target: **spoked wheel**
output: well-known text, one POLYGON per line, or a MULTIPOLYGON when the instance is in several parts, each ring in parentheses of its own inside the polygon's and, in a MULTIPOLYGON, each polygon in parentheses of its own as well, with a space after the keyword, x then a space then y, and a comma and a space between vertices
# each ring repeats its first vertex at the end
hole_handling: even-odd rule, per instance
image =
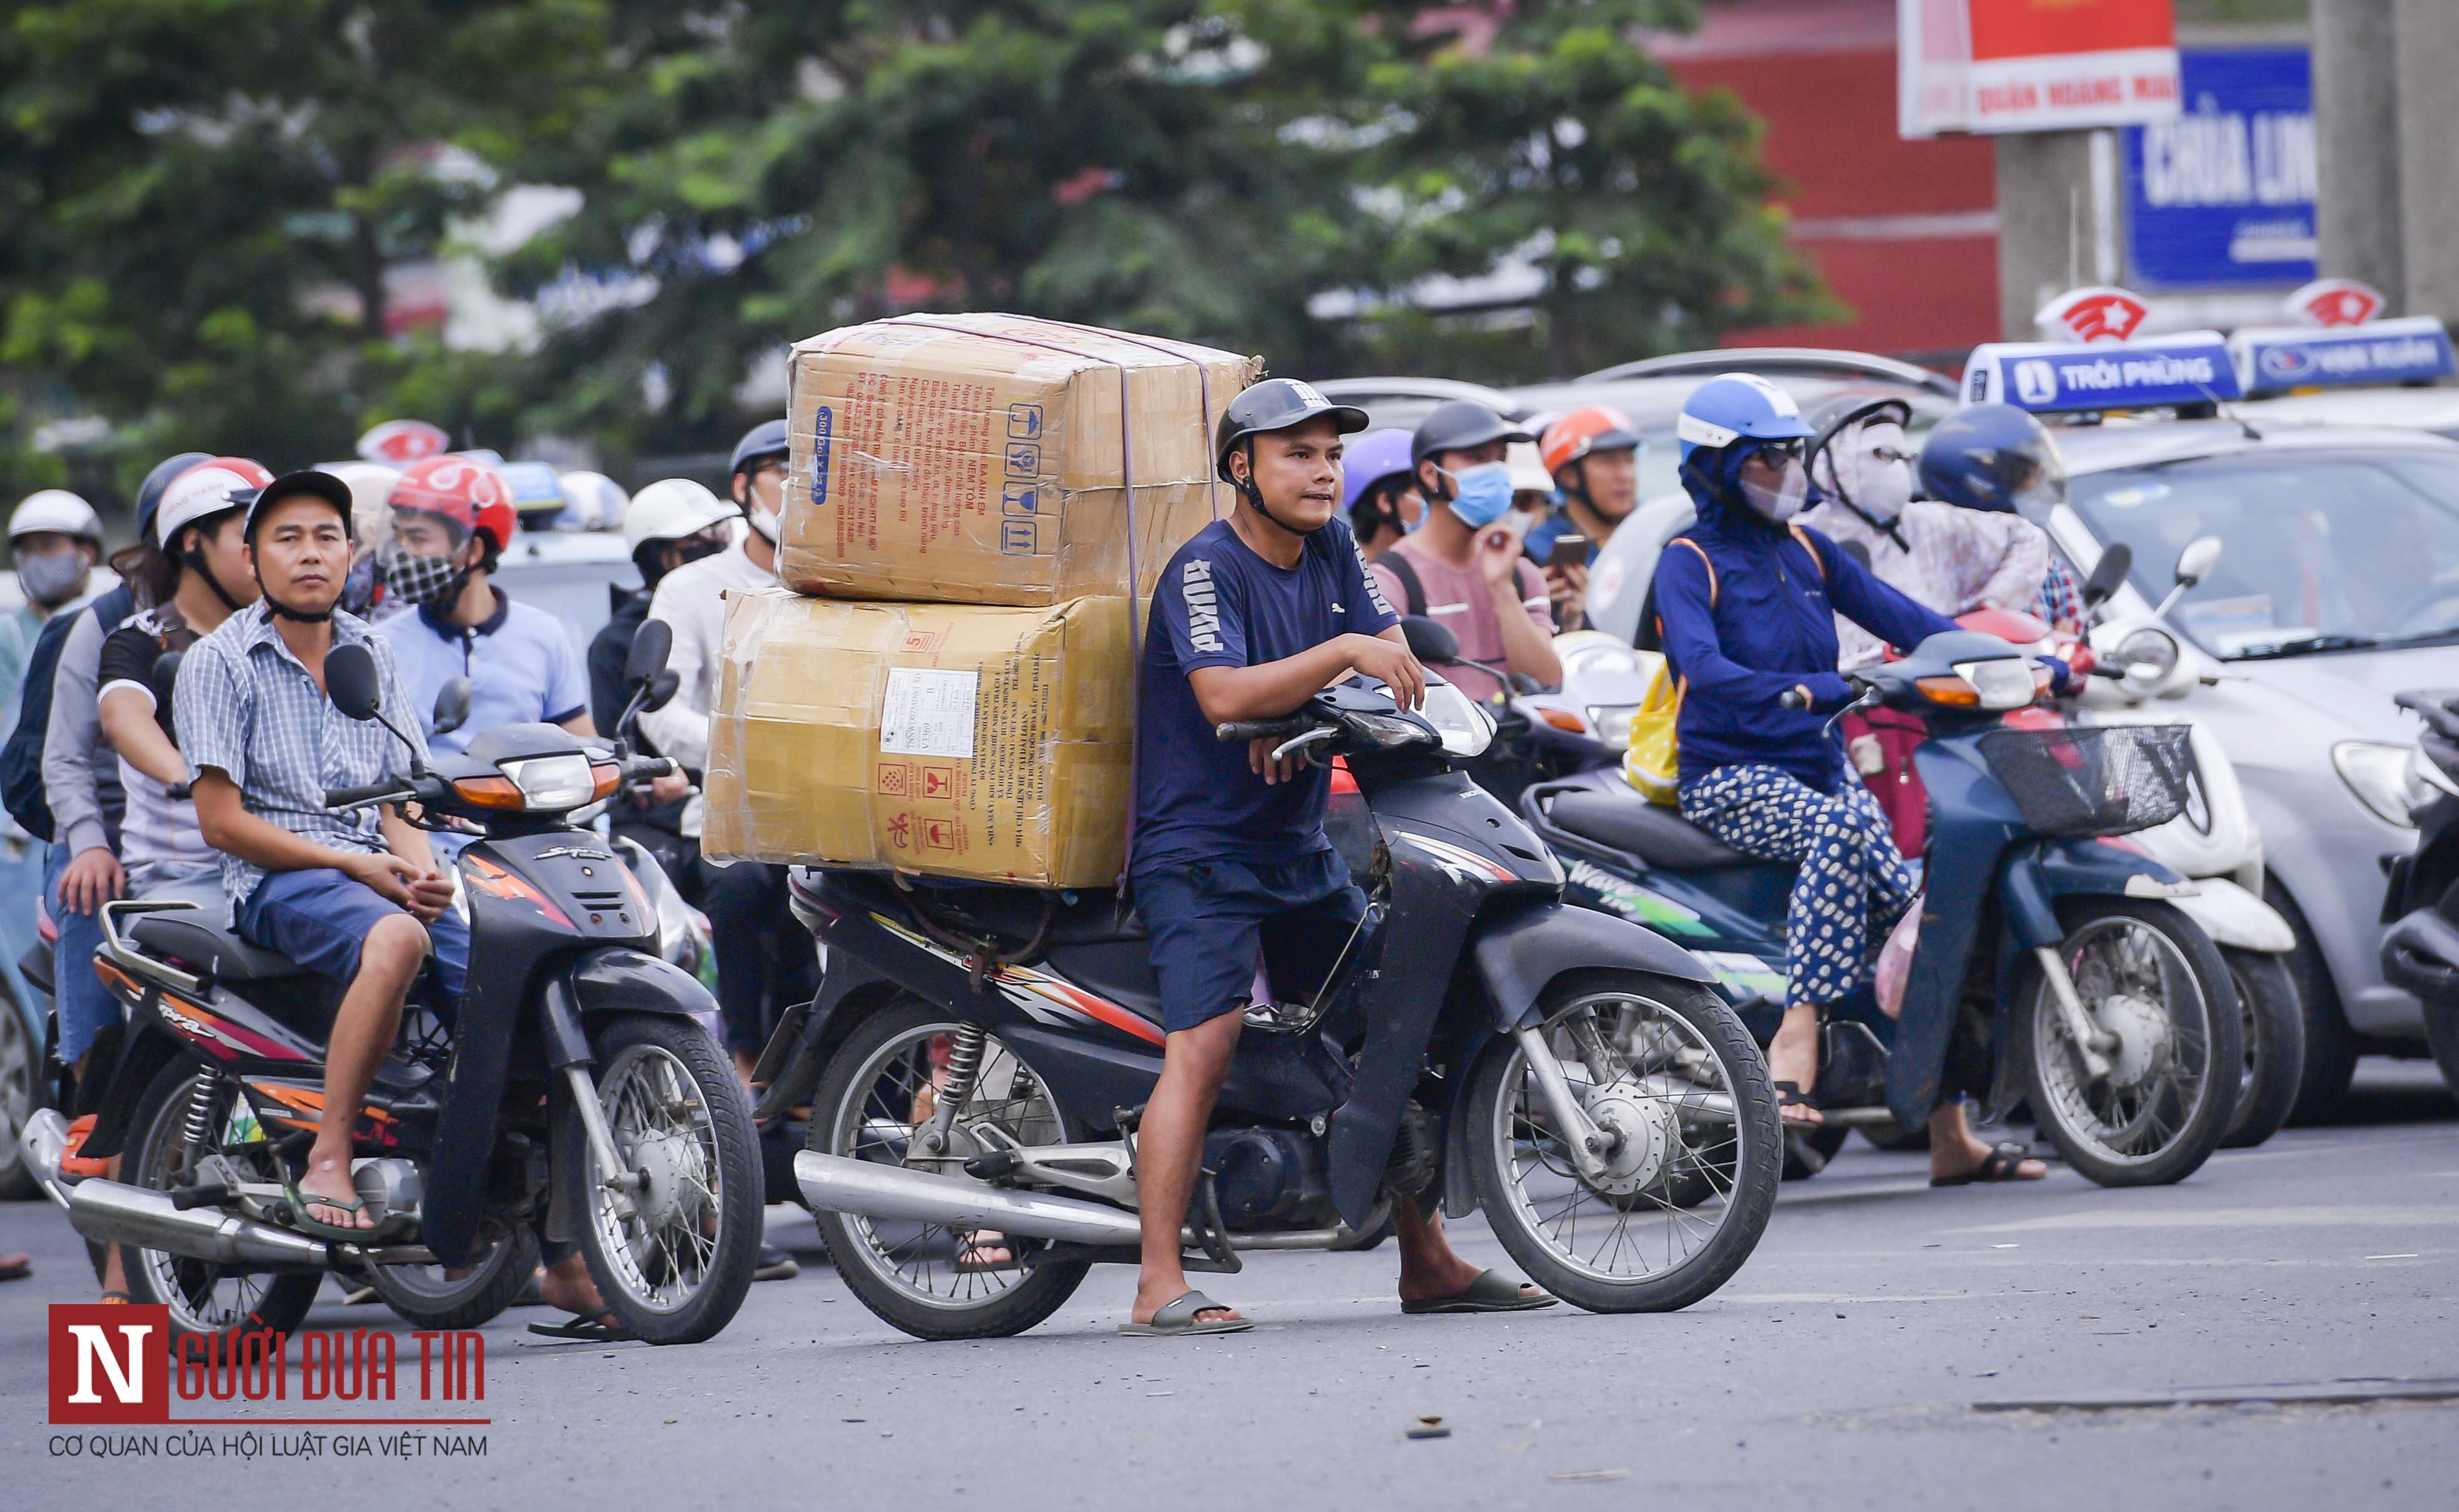
POLYGON ((2242 1032, 2236 993, 2220 953, 2202 931, 2172 907, 2153 902, 2094 899, 2067 914, 2070 932, 2059 951, 2107 1060, 2106 1074, 2094 1075, 2069 1031, 2045 975, 2034 965, 2018 998, 2015 1041, 2024 1060, 2030 1103, 2040 1126, 2072 1166, 2104 1186, 2175 1183, 2201 1166, 2225 1133, 2242 1073, 2242 1032))
POLYGON ((633 1015, 614 1019, 596 1039, 598 1097, 622 1166, 620 1183, 608 1184, 574 1113, 567 1109, 557 1128, 558 1157, 581 1162, 580 1188, 588 1208, 579 1239, 593 1278, 608 1308, 638 1336, 657 1344, 696 1343, 719 1333, 739 1310, 756 1270, 764 1194, 755 1131, 743 1087, 714 1040, 695 1021, 663 1016, 633 1015))
POLYGON ((38 1088, 41 1048, 11 1002, 0 993, 0 1201, 36 1196, 38 1187, 18 1145, 23 1127, 42 1102, 38 1088))
POLYGON ((2222 1142, 2224 1147, 2248 1147, 2260 1144, 2280 1129, 2291 1112, 2303 1076, 2304 1011, 2291 973, 2281 956, 2225 947, 2221 950, 2239 1001, 2244 1067, 2235 1110, 2222 1142))
POLYGON ((1685 1308, 1719 1288, 1751 1253, 1770 1218, 1779 1180, 1781 1143, 1776 1101, 1763 1060, 1737 1018, 1713 994, 1696 986, 1631 972, 1589 971, 1560 979, 1540 1002, 1542 1040, 1552 1063, 1533 1066, 1522 1040, 1497 1045, 1474 1070, 1467 1099, 1469 1164, 1487 1219, 1509 1254, 1545 1289, 1592 1312, 1658 1312, 1685 1308), (1549 1085, 1557 1081, 1597 1136, 1585 1166, 1566 1138, 1549 1085))
MULTIPOLYGON (((808 1147, 828 1154, 961 1177, 962 1160, 1001 1141, 1027 1145, 1060 1143, 1071 1137, 1067 1120, 1040 1078, 999 1040, 918 1001, 908 999, 859 1023, 835 1052, 815 1094, 808 1147), (942 1126, 943 1112, 949 1147, 941 1152, 920 1147, 942 1126)), ((814 1216, 844 1281, 876 1315, 911 1335, 934 1340, 1019 1334, 1048 1317, 1071 1296, 1089 1270, 1089 1262, 1031 1263, 1040 1241, 953 1229, 941 1225, 823 1211, 814 1216)))
MULTIPOLYGON (((269 1144, 223 1145, 239 1093, 235 1087, 183 1060, 165 1066, 143 1096, 124 1147, 121 1180, 155 1191, 172 1191, 212 1181, 279 1184, 285 1177, 269 1144)), ((134 1302, 166 1304, 173 1334, 221 1335, 230 1338, 261 1329, 290 1333, 305 1319, 324 1280, 322 1273, 271 1273, 212 1264, 161 1251, 123 1245, 123 1259, 134 1302)))
POLYGON ((477 1328, 511 1307, 537 1268, 538 1249, 535 1231, 527 1225, 507 1226, 495 1221, 474 1265, 451 1268, 434 1265, 374 1265, 368 1268, 367 1278, 383 1301, 403 1318, 420 1329, 453 1330, 477 1328))

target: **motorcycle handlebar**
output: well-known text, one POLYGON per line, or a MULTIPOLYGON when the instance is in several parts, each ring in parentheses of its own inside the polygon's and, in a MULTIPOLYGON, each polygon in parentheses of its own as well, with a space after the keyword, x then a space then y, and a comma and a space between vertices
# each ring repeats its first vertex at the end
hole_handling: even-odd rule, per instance
POLYGON ((1244 742, 1261 739, 1283 739, 1306 727, 1306 721, 1285 718, 1277 720, 1223 722, 1215 726, 1216 739, 1224 743, 1244 742))
POLYGON ((326 790, 325 797, 326 805, 331 808, 355 807, 396 794, 407 795, 410 790, 408 781, 398 778, 386 778, 373 783, 326 790))

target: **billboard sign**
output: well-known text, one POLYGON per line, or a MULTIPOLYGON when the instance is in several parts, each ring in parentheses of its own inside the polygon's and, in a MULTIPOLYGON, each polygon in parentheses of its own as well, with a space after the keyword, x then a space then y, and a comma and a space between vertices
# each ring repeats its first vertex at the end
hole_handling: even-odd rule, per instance
POLYGON ((2189 50, 2179 56, 2183 109, 2175 116, 2126 132, 2128 267, 2132 280, 2154 289, 2253 288, 2301 285, 2315 277, 2318 162, 2308 53, 2303 48, 2189 50))
POLYGON ((1900 131, 1907 138, 1953 133, 2002 134, 2136 124, 2174 116, 2181 94, 2172 0, 1899 0, 1900 131))

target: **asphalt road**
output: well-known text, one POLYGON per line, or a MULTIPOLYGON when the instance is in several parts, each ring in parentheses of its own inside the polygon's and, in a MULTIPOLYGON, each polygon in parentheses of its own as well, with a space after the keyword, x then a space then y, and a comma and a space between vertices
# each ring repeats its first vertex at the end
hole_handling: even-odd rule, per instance
MULTIPOLYGON (((2261 1150, 2223 1155, 2179 1187, 2108 1192, 2060 1167, 2033 1187, 1929 1191, 1923 1159, 1853 1145, 1818 1180, 1792 1185, 1762 1247, 1722 1293, 1678 1315, 1402 1318, 1392 1298, 1393 1253, 1263 1256, 1209 1288, 1263 1321, 1255 1333, 1204 1341, 1119 1338, 1132 1276, 1098 1270, 1069 1307, 1025 1338, 975 1344, 920 1345, 879 1324, 817 1263, 795 1281, 761 1285, 725 1335, 691 1350, 556 1344, 527 1335, 523 1310, 490 1327, 484 1405, 398 1404, 403 1416, 484 1413, 481 1460, 55 1459, 45 1416, 44 1302, 88 1300, 80 1255, 57 1215, 32 1204, 0 1208, 0 1248, 34 1250, 37 1277, 0 1288, 0 1453, 9 1504, 28 1508, 200 1506, 691 1507, 1422 1507, 2162 1508, 2448 1508, 2459 1504, 2459 1401, 2172 1404, 2181 1389, 2329 1385, 2343 1397, 2459 1375, 2459 1111, 2425 1064, 2368 1062, 2359 1123, 2283 1133, 2261 1150), (1412 1442, 1403 1431, 1419 1413, 1443 1416, 1450 1438, 1412 1442), (2125 1405, 1992 1410, 2005 1403, 2063 1400, 2125 1405)), ((322 1306, 307 1328, 386 1327, 389 1312, 322 1306)), ((809 1254, 810 1221, 780 1208, 770 1235, 809 1254)), ((1480 1225, 1459 1236, 1480 1264, 1508 1263, 1480 1225)))

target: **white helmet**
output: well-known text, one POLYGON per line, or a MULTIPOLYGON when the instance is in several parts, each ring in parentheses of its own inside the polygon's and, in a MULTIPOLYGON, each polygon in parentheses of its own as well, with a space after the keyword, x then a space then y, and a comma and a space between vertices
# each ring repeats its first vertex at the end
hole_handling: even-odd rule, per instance
POLYGON ((79 495, 62 489, 43 489, 23 499, 11 517, 8 534, 11 542, 30 534, 49 532, 88 539, 99 550, 104 540, 102 525, 93 507, 79 495))
POLYGON ((563 472, 559 478, 568 505, 557 523, 562 528, 594 531, 609 531, 620 528, 630 500, 622 488, 603 473, 583 469, 563 472))
POLYGON ((341 479, 350 492, 353 536, 363 547, 391 538, 388 504, 389 493, 401 475, 400 471, 383 464, 364 460, 326 465, 322 470, 341 479))
POLYGON ((670 478, 653 482, 633 496, 623 517, 622 533, 627 549, 636 552, 643 542, 661 539, 677 539, 689 536, 741 514, 735 503, 721 499, 703 484, 689 479, 670 478))

